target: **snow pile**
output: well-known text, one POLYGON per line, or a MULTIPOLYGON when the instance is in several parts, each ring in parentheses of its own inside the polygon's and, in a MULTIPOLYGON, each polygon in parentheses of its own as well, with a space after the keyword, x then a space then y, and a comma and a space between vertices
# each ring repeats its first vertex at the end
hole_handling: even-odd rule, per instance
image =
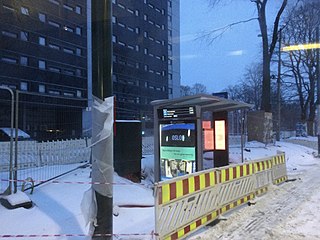
MULTIPOLYGON (((279 151, 284 151, 286 155, 288 175, 291 181, 278 186, 272 186, 264 196, 257 198, 257 203, 250 207, 243 207, 225 216, 227 220, 223 220, 211 227, 206 227, 188 238, 191 239, 289 239, 320 239, 320 230, 317 226, 320 221, 320 208, 318 203, 320 199, 319 189, 320 185, 319 170, 320 172, 319 159, 314 157, 316 150, 287 142, 278 142, 273 146, 269 146, 256 142, 247 143, 243 158, 248 161, 275 155, 279 151)), ((48 183, 37 187, 32 195, 27 195, 34 204, 34 208, 28 209, 21 208, 9 210, 0 205, 0 236, 8 234, 14 235, 19 234, 25 235, 36 234, 84 234, 76 237, 68 236, 48 237, 44 239, 57 240, 83 240, 89 238, 85 236, 89 231, 82 213, 80 205, 84 193, 91 187, 90 168, 88 167, 73 172, 56 180, 58 183, 48 183), (63 183, 71 181, 75 184, 63 183), (79 184, 75 182, 81 182, 86 184, 79 184)), ((133 183, 114 174, 114 191, 113 195, 114 205, 114 239, 152 239, 155 226, 153 187, 153 155, 146 155, 142 160, 142 174, 145 178, 141 184, 133 183)), ((233 155, 234 162, 242 160, 237 156, 233 155)), ((36 239, 26 237, 22 239, 36 239)))

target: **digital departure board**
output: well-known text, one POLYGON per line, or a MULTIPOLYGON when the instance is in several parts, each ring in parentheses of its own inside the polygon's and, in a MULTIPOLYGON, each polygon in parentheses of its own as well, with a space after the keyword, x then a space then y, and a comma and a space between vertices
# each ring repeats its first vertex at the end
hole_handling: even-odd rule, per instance
POLYGON ((159 119, 164 119, 181 118, 185 118, 194 117, 195 115, 195 107, 191 106, 190 107, 176 108, 169 108, 159 109, 158 111, 158 115, 159 119))

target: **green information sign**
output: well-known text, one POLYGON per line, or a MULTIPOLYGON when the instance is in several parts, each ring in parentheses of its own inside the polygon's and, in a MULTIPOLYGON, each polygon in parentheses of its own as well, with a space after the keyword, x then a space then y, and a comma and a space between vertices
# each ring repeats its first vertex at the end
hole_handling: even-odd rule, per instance
POLYGON ((160 151, 160 158, 164 159, 168 159, 183 160, 195 161, 196 158, 195 153, 195 147, 177 147, 161 146, 160 151))

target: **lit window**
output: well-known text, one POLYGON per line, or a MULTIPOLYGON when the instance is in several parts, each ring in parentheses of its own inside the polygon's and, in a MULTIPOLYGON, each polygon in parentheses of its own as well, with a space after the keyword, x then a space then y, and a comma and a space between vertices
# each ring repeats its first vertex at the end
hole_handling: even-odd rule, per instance
POLYGON ((28 64, 28 57, 24 56, 20 56, 20 64, 24 66, 27 66, 28 64))
POLYGON ((74 29, 68 26, 64 26, 63 30, 64 29, 66 31, 73 33, 74 31, 74 29))
POLYGON ((140 31, 140 30, 137 26, 135 29, 135 31, 138 35, 140 31))
POLYGON ((117 19, 115 16, 112 16, 112 22, 115 23, 116 23, 117 19))
POLYGON ((46 22, 46 15, 42 13, 39 13, 38 16, 40 21, 42 22, 46 22))
POLYGON ((135 15, 138 16, 139 16, 139 10, 135 10, 135 15))
POLYGON ((14 13, 15 9, 10 6, 3 4, 3 8, 9 10, 9 11, 13 11, 14 13))
POLYGON ((117 38, 114 34, 112 37, 112 40, 115 44, 117 42, 117 38))
POLYGON ((118 6, 123 9, 125 9, 125 6, 119 3, 118 2, 118 6))
POLYGON ((144 54, 148 55, 146 54, 148 54, 148 49, 146 48, 144 48, 144 54))
POLYGON ((39 40, 39 42, 38 42, 40 45, 45 46, 46 44, 46 38, 45 37, 41 37, 40 35, 39 40))
POLYGON ((64 4, 63 7, 64 8, 70 11, 73 11, 73 7, 70 6, 66 4, 64 4))
POLYGON ((17 63, 17 59, 9 57, 2 57, 1 59, 2 61, 7 63, 16 64, 17 63))
POLYGON ((21 13, 25 15, 29 15, 29 9, 25 7, 21 7, 21 13))
POLYGON ((133 10, 129 8, 127 8, 127 11, 132 14, 134 14, 134 10, 133 10))
POLYGON ((76 93, 77 97, 81 98, 82 96, 82 92, 79 90, 78 89, 76 93))
POLYGON ((75 7, 75 11, 77 14, 81 14, 82 12, 82 7, 81 6, 77 6, 75 7))
POLYGON ((39 69, 46 69, 46 62, 44 60, 40 60, 39 59, 38 64, 39 69))
POLYGON ((41 93, 45 93, 45 85, 40 84, 38 87, 38 91, 41 93))
POLYGON ((140 49, 139 45, 136 45, 135 48, 136 51, 138 52, 140 49))
POLYGON ((144 15, 144 20, 147 21, 148 19, 148 17, 145 13, 144 15))
POLYGON ((74 50, 73 49, 65 48, 63 50, 65 53, 74 54, 74 50))
POLYGON ((29 90, 28 89, 28 83, 26 82, 20 82, 20 90, 25 91, 29 90))

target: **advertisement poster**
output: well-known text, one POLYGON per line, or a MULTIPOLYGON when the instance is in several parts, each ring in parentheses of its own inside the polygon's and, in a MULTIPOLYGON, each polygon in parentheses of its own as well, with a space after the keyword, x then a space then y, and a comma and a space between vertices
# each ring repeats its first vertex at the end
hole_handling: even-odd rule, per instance
POLYGON ((161 176, 162 180, 179 176, 195 172, 196 146, 196 142, 195 123, 175 123, 171 124, 160 124, 160 146, 161 176))

